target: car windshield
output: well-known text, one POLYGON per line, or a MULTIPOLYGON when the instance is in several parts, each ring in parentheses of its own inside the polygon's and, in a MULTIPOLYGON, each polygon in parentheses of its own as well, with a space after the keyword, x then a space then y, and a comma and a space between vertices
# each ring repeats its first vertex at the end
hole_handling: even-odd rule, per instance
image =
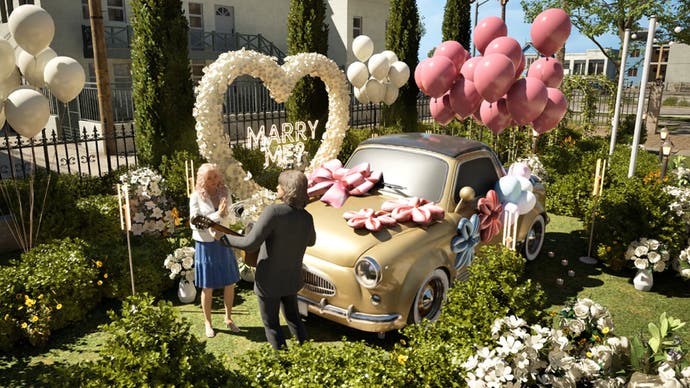
POLYGON ((446 162, 433 156, 396 149, 380 148, 363 148, 355 151, 348 161, 346 167, 350 168, 364 162, 368 162, 373 171, 382 171, 383 184, 381 189, 406 197, 418 197, 437 202, 441 200, 449 167, 446 162))

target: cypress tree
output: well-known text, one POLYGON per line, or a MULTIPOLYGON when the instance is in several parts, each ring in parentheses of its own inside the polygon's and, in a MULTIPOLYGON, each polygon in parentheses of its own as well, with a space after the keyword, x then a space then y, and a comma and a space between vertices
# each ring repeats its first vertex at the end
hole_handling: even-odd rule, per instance
MULTIPOLYGON (((389 16, 386 34, 386 48, 396 53, 399 59, 407 64, 412 74, 418 63, 418 56, 419 44, 422 33, 417 5, 415 0, 390 0, 389 16)), ((394 104, 389 107, 384 107, 383 115, 386 123, 400 126, 403 131, 417 131, 417 101, 419 90, 411 74, 408 83, 401 88, 398 98, 394 104)))
MULTIPOLYGON (((287 39, 289 55, 314 52, 326 55, 328 50, 328 27, 325 23, 326 7, 323 0, 290 0, 290 9, 288 15, 288 30, 287 39)), ((325 123, 328 117, 328 96, 324 84, 319 78, 305 77, 296 84, 290 97, 286 103, 287 117, 290 122, 310 120, 319 120, 316 139, 319 140, 324 131, 325 123)), ((309 154, 313 156, 316 145, 312 144, 309 148, 309 154)))
POLYGON ((442 28, 442 37, 443 41, 453 40, 458 42, 466 49, 470 48, 471 21, 470 14, 471 2, 467 0, 447 0, 445 7, 442 28))
POLYGON ((193 85, 191 78, 188 51, 188 23, 183 11, 181 0, 131 0, 132 13, 131 24, 134 35, 131 49, 135 131, 137 154, 140 164, 159 168, 163 155, 171 155, 176 150, 185 150, 198 154, 192 111, 194 103, 193 85))

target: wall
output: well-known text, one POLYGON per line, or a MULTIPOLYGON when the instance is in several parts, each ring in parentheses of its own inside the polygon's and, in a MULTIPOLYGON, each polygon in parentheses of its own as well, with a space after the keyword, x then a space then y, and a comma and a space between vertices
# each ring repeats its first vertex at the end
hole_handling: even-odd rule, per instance
POLYGON ((679 43, 672 45, 669 53, 667 70, 666 75, 666 84, 677 83, 690 83, 690 63, 690 45, 679 43))

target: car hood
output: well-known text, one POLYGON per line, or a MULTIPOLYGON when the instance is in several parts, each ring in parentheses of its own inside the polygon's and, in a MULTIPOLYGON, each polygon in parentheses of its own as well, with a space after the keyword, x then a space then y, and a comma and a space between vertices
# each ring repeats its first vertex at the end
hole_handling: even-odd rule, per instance
POLYGON ((412 223, 398 224, 392 227, 383 227, 381 231, 373 232, 366 229, 355 229, 349 226, 343 216, 346 211, 357 211, 364 208, 381 209, 381 205, 384 201, 397 199, 393 197, 387 197, 380 195, 372 195, 361 197, 350 196, 341 208, 335 208, 320 201, 316 200, 306 206, 306 210, 313 215, 316 232, 316 245, 307 248, 306 254, 346 267, 353 267, 357 259, 364 253, 376 245, 390 240, 399 235, 406 234, 419 228, 412 223))

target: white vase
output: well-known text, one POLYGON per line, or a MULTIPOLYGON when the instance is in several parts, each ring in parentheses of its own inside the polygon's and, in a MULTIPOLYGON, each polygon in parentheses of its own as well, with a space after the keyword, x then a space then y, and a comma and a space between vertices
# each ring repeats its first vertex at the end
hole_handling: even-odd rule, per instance
POLYGON ((639 269, 633 280, 634 287, 638 290, 643 291, 648 291, 652 288, 653 284, 653 274, 651 269, 639 269))
POLYGON ((181 303, 191 303, 195 301, 197 291, 195 286, 193 282, 186 282, 185 280, 181 279, 178 285, 178 297, 181 303))

